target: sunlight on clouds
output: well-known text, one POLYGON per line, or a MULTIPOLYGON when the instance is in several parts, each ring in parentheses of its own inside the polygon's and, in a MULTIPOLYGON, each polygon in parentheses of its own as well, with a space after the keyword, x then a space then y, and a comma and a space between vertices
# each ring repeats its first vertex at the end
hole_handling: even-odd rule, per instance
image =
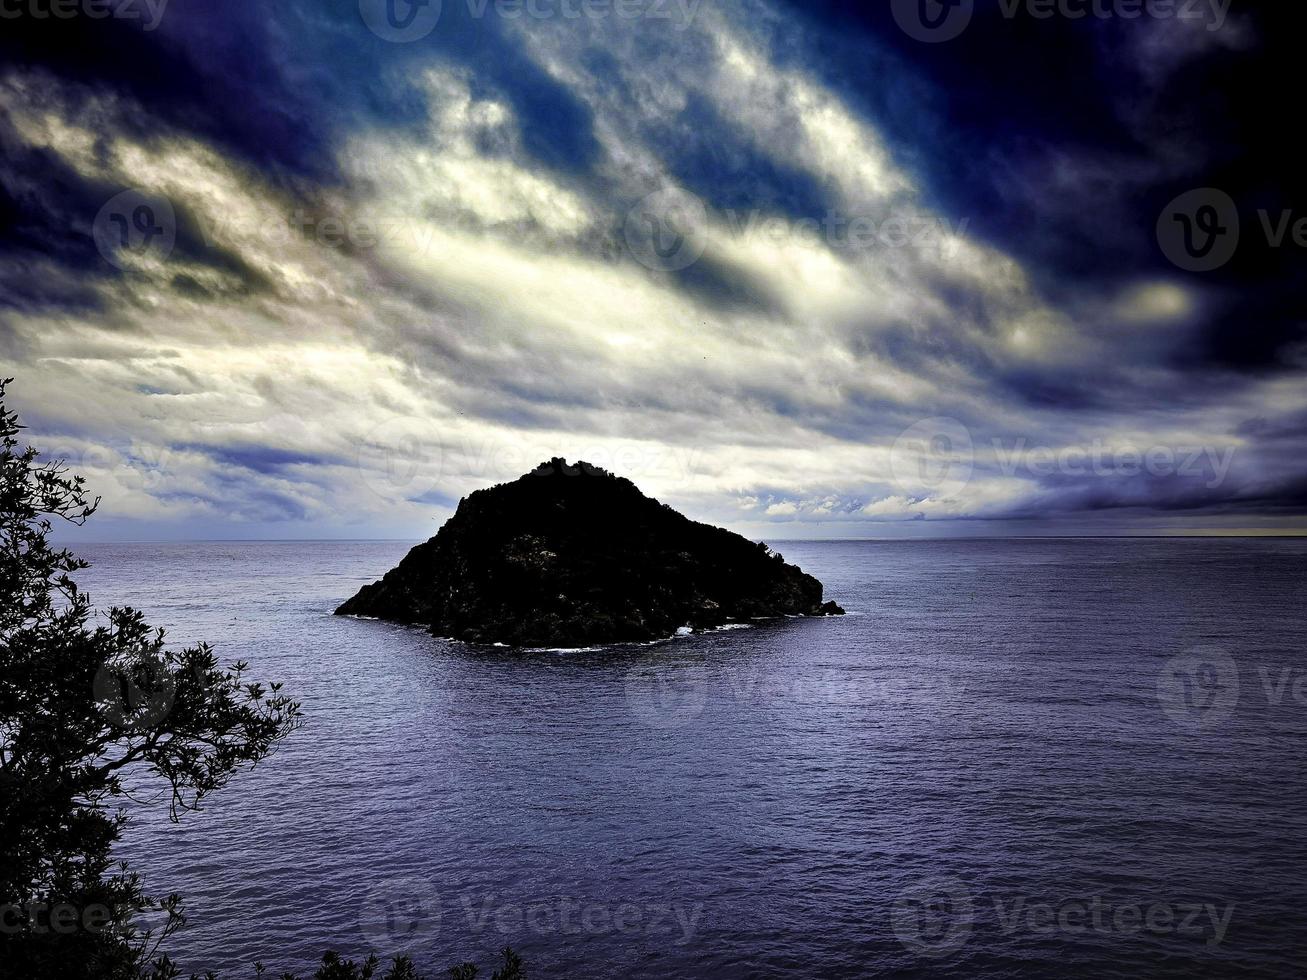
MULTIPOLYGON (((259 182, 248 169, 238 167, 211 149, 191 139, 157 139, 145 145, 92 130, 89 119, 85 125, 58 118, 51 110, 35 116, 20 110, 13 113, 16 128, 31 145, 53 151, 81 175, 125 188, 142 187, 162 196, 195 217, 206 245, 231 250, 248 266, 267 277, 290 301, 352 303, 349 290, 340 288, 345 264, 339 251, 321 247, 291 227, 298 206, 286 196, 259 182)), ((176 251, 165 259, 152 253, 123 252, 119 259, 157 283, 166 283, 181 271, 199 283, 219 287, 231 280, 231 273, 185 260, 176 251)), ((82 109, 93 119, 113 111, 114 103, 107 102, 82 109)))
MULTIPOLYGON (((124 256, 129 275, 94 284, 107 312, 76 321, 18 314, 12 326, 31 362, 17 390, 85 466, 117 516, 156 521, 315 522, 322 527, 425 528, 462 495, 562 454, 610 468, 700 520, 819 526, 854 535, 878 523, 999 516, 1053 492, 1022 472, 1002 473, 989 437, 999 431, 1057 448, 1085 444, 1085 424, 1016 401, 995 380, 1027 368, 1069 372, 1102 356, 1112 338, 1096 337, 1043 301, 1027 268, 968 233, 967 217, 931 213, 879 133, 811 75, 770 63, 760 38, 724 11, 708 11, 659 55, 634 23, 536 24, 520 38, 533 59, 591 112, 598 149, 592 172, 567 175, 532 158, 509 98, 460 71, 425 65, 416 77, 430 114, 415 128, 355 128, 335 148, 346 186, 292 191, 195 139, 164 135, 141 143, 114 122, 138 110, 103 94, 48 90, 24 75, 6 78, 17 136, 105 187, 146 187, 198 222, 209 256, 124 256), (732 215, 709 199, 703 263, 679 276, 648 270, 622 249, 623 220, 632 203, 665 186, 690 191, 660 142, 695 94, 768 160, 812 178, 844 218, 896 215, 934 223, 930 240, 848 247, 772 208, 732 215), (895 485, 891 446, 921 416, 955 416, 974 426, 976 475, 946 495, 895 485), (593 53, 609 53, 621 85, 595 75, 593 53)), ((1304 408, 1301 388, 1271 386, 1197 425, 1183 413, 1115 425, 1103 416, 1089 421, 1122 442, 1195 441, 1238 448, 1241 423, 1304 408)), ((1169 323, 1186 317, 1195 299, 1173 283, 1147 282, 1104 304, 1124 323, 1169 323)))
POLYGON ((464 220, 477 229, 522 222, 537 225, 551 233, 576 238, 590 226, 592 219, 588 206, 571 191, 517 164, 511 157, 521 155, 516 122, 508 105, 490 99, 473 99, 467 79, 450 70, 429 69, 422 76, 422 86, 432 110, 422 141, 415 143, 392 132, 375 132, 351 138, 341 153, 342 166, 356 181, 371 183, 382 196, 419 202, 422 210, 403 214, 386 213, 382 221, 464 220), (487 145, 504 155, 486 154, 487 145))
MULTIPOLYGON (((713 216, 707 255, 759 278, 784 301, 790 320, 698 306, 667 278, 585 248, 604 210, 520 163, 520 138, 510 110, 494 100, 472 100, 466 79, 433 69, 424 76, 433 107, 430 124, 419 139, 382 132, 356 135, 342 150, 342 163, 355 179, 355 192, 327 201, 325 210, 384 230, 372 254, 475 314, 476 331, 466 338, 439 327, 445 339, 496 364, 486 381, 503 385, 526 351, 568 352, 570 379, 603 401, 624 405, 628 432, 650 427, 650 391, 693 418, 694 456, 713 460, 704 470, 649 465, 650 455, 605 434, 587 437, 555 427, 506 434, 496 422, 453 414, 459 382, 371 351, 357 331, 380 316, 431 329, 431 315, 405 308, 403 299, 368 296, 369 278, 349 254, 280 230, 292 202, 194 141, 167 140, 145 147, 117 138, 106 155, 91 155, 89 130, 49 117, 24 131, 96 178, 150 186, 200 218, 208 243, 228 249, 277 285, 277 305, 216 307, 169 293, 167 282, 177 263, 141 268, 151 281, 134 285, 136 330, 169 344, 167 358, 152 358, 131 344, 99 362, 61 361, 57 350, 45 350, 46 370, 63 385, 77 375, 88 381, 109 414, 150 433, 159 444, 257 445, 317 453, 370 490, 377 487, 352 458, 378 432, 409 445, 425 424, 442 457, 441 471, 425 482, 461 494, 494 479, 506 479, 557 452, 625 461, 649 490, 672 499, 768 483, 856 488, 860 481, 886 479, 884 454, 871 447, 815 438, 800 422, 781 426, 759 397, 836 415, 850 392, 907 404, 932 395, 930 382, 831 341, 852 317, 909 315, 929 298, 914 295, 910 278, 923 257, 904 251, 851 257, 789 226, 762 236, 713 216), (182 390, 151 416, 150 398, 120 392, 151 382, 182 390), (359 400, 386 408, 358 416, 359 400), (515 353, 489 359, 498 341, 515 353)), ((811 143, 851 136, 850 121, 805 84, 787 82, 817 125, 811 143)), ((829 493, 803 505, 772 502, 766 516, 821 520, 835 516, 829 493)), ((311 509, 288 486, 283 472, 246 477, 289 507, 311 509)), ((185 473, 198 464, 189 453, 172 486, 169 508, 189 494, 194 508, 209 507, 185 473)), ((518 374, 511 384, 555 394, 562 379, 518 374)), ((413 504, 402 482, 389 502, 360 493, 355 508, 413 504)), ((902 187, 863 168, 844 174, 860 186, 902 187)), ((743 70, 762 85, 765 66, 753 60, 743 70)), ((201 282, 222 274, 200 265, 190 271, 201 282)))
POLYGON ((720 18, 712 18, 711 34, 719 53, 713 82, 708 88, 714 92, 719 105, 748 127, 760 145, 781 159, 787 159, 833 182, 840 190, 845 204, 865 206, 911 190, 910 181, 895 168, 878 136, 828 92, 797 72, 780 72, 720 18))
POLYGON ((1118 299, 1114 308, 1115 315, 1124 322, 1142 324, 1167 322, 1186 317, 1193 309, 1193 299, 1187 290, 1176 284, 1167 282, 1149 282, 1136 285, 1118 299))

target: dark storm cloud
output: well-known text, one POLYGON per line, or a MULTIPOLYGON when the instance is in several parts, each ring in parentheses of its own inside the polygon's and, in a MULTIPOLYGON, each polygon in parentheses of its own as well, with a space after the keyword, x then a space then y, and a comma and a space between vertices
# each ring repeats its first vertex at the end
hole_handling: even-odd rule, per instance
POLYGON ((948 212, 971 217, 970 232, 1022 259, 1050 299, 1077 311, 1083 298, 1131 277, 1168 276, 1188 280, 1215 295, 1187 346, 1174 352, 1177 365, 1264 372, 1302 367, 1307 329, 1301 311, 1307 296, 1307 250, 1272 246, 1258 226, 1258 210, 1307 212, 1307 180, 1292 151, 1293 127, 1280 102, 1300 87, 1300 46, 1307 24, 1302 4, 1233 4, 1218 32, 1177 20, 1007 15, 1000 0, 976 0, 974 19, 961 36, 944 44, 919 43, 897 27, 889 5, 803 0, 790 8, 813 27, 823 57, 789 47, 862 108, 890 135, 899 159, 921 176, 933 198, 948 212), (1215 187, 1234 198, 1245 231, 1232 262, 1216 272, 1190 274, 1171 265, 1158 247, 1154 226, 1169 201, 1186 190, 1215 187))
POLYGON ((299 466, 317 467, 341 464, 342 460, 330 456, 265 446, 189 446, 180 448, 197 450, 226 465, 247 469, 264 474, 274 474, 282 472, 288 467, 299 466))
MULTIPOLYGON (((510 100, 521 119, 524 148, 543 166, 577 174, 588 169, 596 151, 587 107, 505 37, 499 18, 473 18, 465 4, 448 4, 438 31, 416 46, 390 45, 364 28, 356 2, 164 5, 158 19, 16 16, 4 19, 0 40, 0 70, 30 70, 51 86, 41 97, 69 115, 83 111, 82 101, 120 99, 137 108, 99 121, 106 131, 139 140, 178 134, 195 137, 260 170, 269 179, 310 203, 315 189, 340 184, 336 152, 341 135, 362 122, 402 128, 425 120, 428 108, 414 81, 419 65, 434 54, 469 67, 478 87, 510 100)), ((83 289, 47 291, 18 273, 36 259, 52 259, 94 279, 118 275, 95 251, 89 224, 103 203, 120 189, 85 180, 51 155, 17 142, 0 105, 0 252, 16 265, 5 271, 3 305, 33 309, 51 304, 73 310, 95 306, 94 295, 83 289)), ((237 275, 251 289, 260 284, 237 257, 206 247, 200 228, 179 213, 179 252, 237 275)), ((204 288, 190 279, 179 284, 200 295, 204 288)))
POLYGON ((147 111, 122 122, 137 135, 148 136, 163 129, 177 129, 203 137, 254 162, 318 177, 327 170, 329 132, 315 125, 316 86, 290 84, 271 31, 271 6, 250 4, 177 4, 166 10, 153 30, 140 20, 17 16, 6 20, 0 39, 0 59, 7 65, 41 68, 59 79, 82 86, 98 95, 117 94, 129 98, 147 111))
MULTIPOLYGON (((119 371, 142 397, 166 391, 178 400, 144 413, 153 439, 161 417, 193 410, 172 449, 197 455, 188 490, 158 489, 155 500, 232 510, 242 519, 303 520, 314 508, 287 486, 355 465, 350 449, 326 438, 300 449, 251 427, 303 416, 306 388, 280 379, 296 355, 267 368, 239 348, 284 339, 259 333, 264 316, 294 340, 310 339, 333 382, 350 381, 329 348, 400 359, 404 369, 380 368, 376 406, 395 416, 421 413, 400 389, 433 393, 458 415, 521 437, 583 431, 764 450, 827 450, 849 460, 848 478, 755 461, 728 484, 771 515, 793 520, 807 509, 842 521, 888 497, 910 508, 931 498, 871 477, 854 487, 857 467, 927 415, 954 419, 974 438, 980 513, 1022 519, 1076 513, 1302 514, 1307 426, 1291 385, 1304 368, 1307 250, 1268 234, 1258 212, 1307 218, 1307 196, 1286 125, 1307 15, 1297 4, 1233 5, 1220 32, 1146 19, 1004 16, 1016 0, 977 0, 970 28, 950 43, 921 44, 897 26, 889 3, 752 2, 705 7, 695 30, 510 20, 446 0, 437 30, 413 44, 391 44, 365 29, 357 1, 207 4, 171 2, 156 26, 118 19, 6 19, 0 39, 0 80, 22 77, 27 105, 0 106, 0 311, 75 327, 137 324, 132 315, 173 303, 183 329, 216 335, 213 377, 164 351, 167 324, 147 322, 158 344, 69 353, 44 321, 21 335, 0 320, 4 350, 119 371), (90 223, 119 186, 22 136, 15 117, 68 119, 99 135, 90 155, 105 158, 114 139, 150 151, 184 139, 213 152, 219 162, 177 207, 174 268, 120 271, 95 249, 90 223), (231 188, 321 217, 356 205, 436 227, 446 253, 345 245, 331 253, 340 265, 277 267, 277 253, 207 229, 201 204, 233 204, 231 188), (759 214, 795 224, 864 205, 878 219, 905 203, 941 216, 989 252, 938 261, 906 249, 767 248, 741 230, 759 214), (1081 445, 1099 430, 1168 447, 1228 436, 1242 449, 1220 481, 1174 473, 1046 474, 994 465, 993 444, 1081 445), (696 195, 733 241, 674 271, 639 267, 622 252, 622 221, 640 197, 667 182, 696 195), (1201 274, 1176 267, 1158 244, 1157 219, 1179 193, 1217 187, 1236 202, 1243 234, 1230 262, 1201 274), (225 442, 205 431, 213 388, 253 375, 225 442), (839 99, 818 140, 804 128, 830 107, 800 81, 812 78, 839 99), (623 333, 608 322, 628 305, 659 319, 623 333), (720 69, 734 41, 749 64, 746 83, 720 69), (566 287, 585 294, 565 317, 549 307, 566 287), (462 180, 471 192, 440 197, 423 185, 462 180), (458 115, 444 129, 441 99, 458 115), (469 241, 487 246, 487 271, 469 241)), ((442 506, 457 497, 437 488, 404 499, 442 506)))
POLYGON ((698 93, 691 93, 684 107, 669 124, 648 127, 644 135, 656 145, 667 147, 667 166, 686 188, 709 201, 719 210, 744 215, 757 208, 795 218, 821 218, 835 205, 813 174, 779 163, 753 142, 752 134, 742 131, 698 93))
POLYGON ((705 256, 688 267, 665 274, 683 291, 706 306, 718 310, 750 310, 768 316, 781 314, 785 302, 768 286, 765 279, 752 271, 709 256, 705 256))
MULTIPOLYGON (((0 229, 0 256, 5 260, 0 275, 0 306, 29 311, 52 308, 75 314, 103 310, 105 297, 94 288, 95 282, 117 277, 119 273, 96 248, 92 223, 102 206, 123 188, 84 177, 52 152, 24 145, 14 131, 7 112, 0 110, 0 229)), ((250 291, 264 286, 260 276, 237 255, 207 242, 203 227, 182 207, 175 210, 176 235, 173 249, 178 259, 193 261, 231 276, 250 291)), ((74 116, 79 108, 60 97, 71 91, 51 81, 41 97, 44 109, 74 116)), ((118 125, 120 118, 91 117, 87 122, 102 129, 118 125)))

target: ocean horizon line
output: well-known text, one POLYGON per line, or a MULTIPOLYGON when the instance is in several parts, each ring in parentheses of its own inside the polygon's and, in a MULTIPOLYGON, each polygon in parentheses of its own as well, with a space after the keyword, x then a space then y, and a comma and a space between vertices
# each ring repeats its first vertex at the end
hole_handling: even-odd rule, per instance
MULTIPOLYGON (((1032 540, 1060 541, 1075 540, 1184 540, 1207 539, 1307 539, 1307 530, 1263 532, 1252 530, 1242 530, 1235 532, 1207 532, 1083 534, 1040 534, 843 537, 808 537, 755 539, 777 544, 874 543, 923 543, 1032 540)), ((266 537, 232 538, 199 537, 195 538, 95 538, 79 539, 76 544, 102 545, 145 544, 356 544, 383 543, 406 544, 420 543, 430 538, 406 537, 320 537, 288 538, 266 537)))

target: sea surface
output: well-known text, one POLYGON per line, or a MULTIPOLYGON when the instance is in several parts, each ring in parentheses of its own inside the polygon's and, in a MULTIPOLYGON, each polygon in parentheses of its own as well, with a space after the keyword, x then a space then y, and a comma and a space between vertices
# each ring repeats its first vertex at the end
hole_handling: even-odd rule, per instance
POLYGON ((506 944, 523 954, 532 978, 965 976, 1304 976, 1307 956, 1307 540, 1083 539, 785 543, 778 550, 821 579, 848 617, 773 621, 651 645, 576 652, 525 652, 461 645, 387 623, 332 617, 331 608, 402 558, 405 543, 204 543, 78 546, 95 567, 81 576, 99 606, 136 605, 178 645, 203 640, 302 699, 306 724, 273 755, 174 826, 154 808, 137 807, 120 851, 155 893, 182 892, 190 921, 169 947, 183 968, 249 978, 258 959, 272 972, 309 969, 328 947, 350 955, 409 953, 434 977, 464 959, 489 967, 506 944))

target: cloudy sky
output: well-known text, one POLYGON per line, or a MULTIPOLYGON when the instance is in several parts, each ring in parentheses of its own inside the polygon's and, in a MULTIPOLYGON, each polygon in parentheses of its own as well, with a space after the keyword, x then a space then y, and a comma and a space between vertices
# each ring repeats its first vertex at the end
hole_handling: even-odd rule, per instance
POLYGON ((1301 4, 1209 0, 964 0, 945 8, 932 1, 497 0, 284 0, 244 3, 120 0, 4 0, 0 38, 0 368, 38 446, 69 458, 104 499, 90 537, 428 537, 465 492, 518 476, 551 455, 585 459, 620 473, 687 514, 766 539, 980 534, 1293 532, 1307 509, 1307 388, 1304 383, 1307 205, 1296 141, 1301 4))

